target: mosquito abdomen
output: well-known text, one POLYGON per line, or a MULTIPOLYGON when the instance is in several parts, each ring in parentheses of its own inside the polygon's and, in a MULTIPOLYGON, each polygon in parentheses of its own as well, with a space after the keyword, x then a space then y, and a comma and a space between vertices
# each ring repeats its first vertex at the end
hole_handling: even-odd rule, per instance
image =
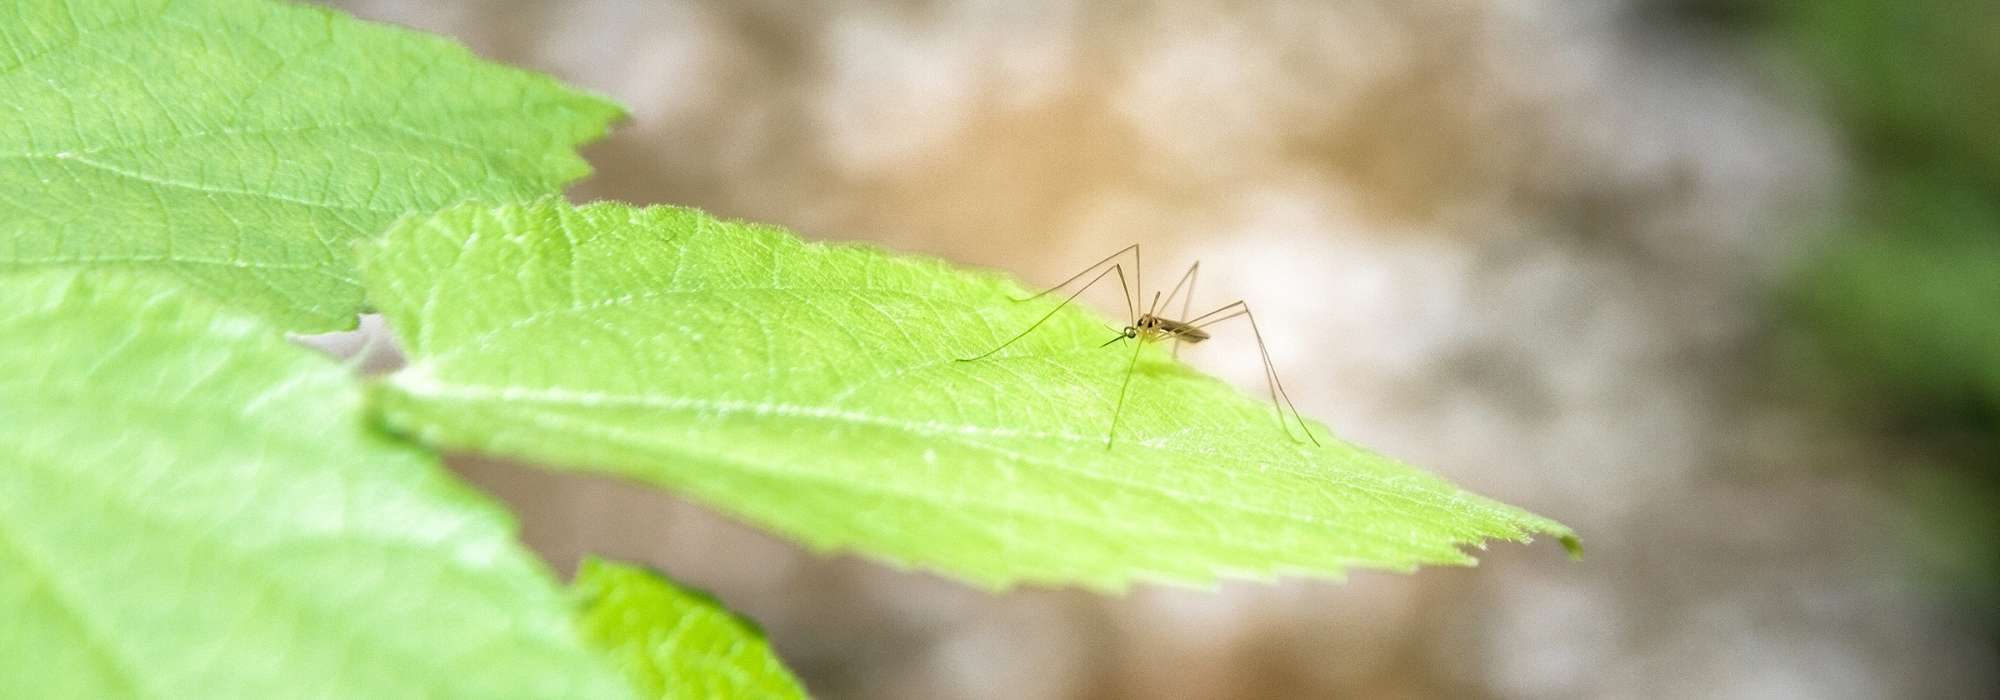
POLYGON ((1198 343, 1209 338, 1209 334, 1195 326, 1179 321, 1161 318, 1155 318, 1155 327, 1160 331, 1175 337, 1183 342, 1191 344, 1198 343))

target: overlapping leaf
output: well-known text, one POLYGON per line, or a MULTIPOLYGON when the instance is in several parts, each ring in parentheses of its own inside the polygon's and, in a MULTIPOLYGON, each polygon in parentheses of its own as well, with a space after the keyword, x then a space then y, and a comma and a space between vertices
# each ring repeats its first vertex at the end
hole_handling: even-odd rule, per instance
POLYGON ((1139 361, 1116 448, 1105 449, 1105 432, 1130 351, 1099 346, 1112 332, 1084 311, 1067 310, 1009 350, 979 362, 954 361, 993 347, 1046 312, 1049 303, 1009 303, 1022 289, 997 277, 858 247, 809 245, 778 229, 715 220, 693 210, 544 203, 457 208, 398 226, 363 254, 369 291, 404 341, 412 363, 385 385, 381 403, 390 424, 439 445, 480 449, 629 476, 673 489, 820 548, 851 549, 998 587, 1022 581, 1118 589, 1137 578, 1203 582, 1222 574, 1337 573, 1354 566, 1406 569, 1425 563, 1470 563, 1461 547, 1493 538, 1522 540, 1537 532, 1568 536, 1560 524, 1467 493, 1422 472, 1329 437, 1322 448, 1286 437, 1267 405, 1150 350, 1139 361))
POLYGON ((429 454, 367 429, 359 386, 339 366, 294 345, 248 314, 222 311, 156 280, 145 283, 47 271, 0 279, 0 441, 0 698, 617 697, 629 689, 578 639, 565 596, 514 541, 508 516, 449 477, 429 454))
POLYGON ((600 134, 618 108, 535 75, 481 62, 457 45, 405 30, 355 21, 324 9, 264 0, 19 0, 0 5, 0 267, 136 267, 165 272, 301 332, 348 327, 363 302, 352 259, 352 241, 378 233, 397 217, 471 198, 535 198, 588 171, 571 146, 600 134))
POLYGON ((685 590, 660 576, 644 569, 593 559, 582 563, 573 586, 583 605, 580 624, 587 638, 617 663, 632 684, 648 698, 726 698, 746 700, 786 700, 806 697, 796 680, 775 657, 760 632, 709 597, 685 590))

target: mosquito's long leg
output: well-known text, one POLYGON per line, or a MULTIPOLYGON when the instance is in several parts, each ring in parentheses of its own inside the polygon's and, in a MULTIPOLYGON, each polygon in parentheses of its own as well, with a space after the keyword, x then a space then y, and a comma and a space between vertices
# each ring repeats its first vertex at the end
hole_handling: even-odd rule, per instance
MULTIPOLYGON (((1141 292, 1133 291, 1132 285, 1128 285, 1120 264, 1114 264, 1111 269, 1116 271, 1121 288, 1121 296, 1126 301, 1128 308, 1127 325, 1136 324, 1136 296, 1141 292)), ((1138 276, 1139 272, 1135 269, 1134 278, 1138 276)), ((1081 289, 1077 294, 1081 295, 1081 289)), ((1071 299, 1075 298, 1074 294, 1071 299)))
POLYGON ((1188 284, 1187 296, 1183 298, 1183 309, 1181 313, 1181 318, 1186 318, 1191 311, 1191 305, 1198 276, 1199 261, 1195 261, 1191 266, 1185 277, 1188 284))
MULTIPOLYGON (((1140 245, 1135 243, 1108 256, 1085 268, 1068 279, 1031 296, 1013 299, 1017 302, 1030 301, 1057 291, 1083 278, 1104 265, 1128 253, 1132 256, 1132 266, 1134 270, 1133 285, 1125 287, 1124 296, 1128 309, 1128 323, 1136 321, 1137 295, 1143 293, 1140 253, 1140 245)), ((1123 282, 1122 271, 1119 276, 1123 282)))
POLYGON ((1239 300, 1210 311, 1199 316, 1181 320, 1184 324, 1198 328, 1205 327, 1241 315, 1248 309, 1244 301, 1239 300), (1231 312, 1225 316, 1223 312, 1231 312))
MULTIPOLYGON (((1189 298, 1191 301, 1193 290, 1192 283, 1197 273, 1200 263, 1197 261, 1185 272, 1183 276, 1171 289, 1164 298, 1164 304, 1170 307, 1173 300, 1179 297, 1183 287, 1188 290, 1189 298)), ((1188 311, 1185 304, 1182 315, 1183 319, 1188 311)))
POLYGON ((1199 328, 1205 327, 1241 316, 1249 320, 1264 365, 1267 381, 1267 388, 1271 393, 1274 408, 1278 410, 1281 427, 1289 434, 1289 427, 1285 422, 1284 410, 1289 407, 1293 419, 1314 445, 1320 445, 1282 385, 1252 312, 1246 302, 1239 300, 1202 315, 1188 324, 1199 328), (1278 406, 1281 398, 1284 406, 1278 406))
MULTIPOLYGON (((1209 326, 1244 315, 1247 311, 1247 305, 1241 300, 1212 311, 1190 320, 1189 325, 1198 329, 1209 326)), ((1283 408, 1278 405, 1279 398, 1278 385, 1273 367, 1267 356, 1262 354, 1261 338, 1258 338, 1260 346, 1260 355, 1263 359, 1267 389, 1282 429, 1289 435, 1289 427, 1286 423, 1283 408)))
POLYGON ((1123 379, 1115 407, 1110 429, 1107 434, 1106 449, 1111 449, 1114 441, 1119 421, 1122 416, 1122 409, 1139 354, 1145 343, 1139 340, 1134 341, 1134 351, 1123 379))
MULTIPOLYGON (((1248 308, 1246 303, 1240 300, 1197 317, 1188 324, 1198 329, 1207 327, 1248 314, 1248 308)), ((1277 407, 1279 385, 1273 363, 1269 361, 1268 354, 1264 353, 1260 334, 1256 333, 1253 319, 1253 334, 1259 342, 1260 356, 1264 360, 1265 376, 1267 383, 1267 390, 1271 395, 1274 406, 1278 410, 1281 427, 1283 427, 1283 410, 1277 407)))
POLYGON ((957 358, 958 361, 973 361, 985 358, 1013 344, 1032 332, 1055 314, 1108 275, 1116 272, 1122 285, 1124 281, 1122 270, 1122 262, 1104 270, 1069 296, 1026 329, 998 346, 986 352, 973 357, 957 358))
MULTIPOLYGON (((1174 299, 1179 295, 1184 285, 1187 290, 1187 295, 1183 298, 1183 309, 1178 318, 1186 319, 1191 307, 1192 300, 1194 293, 1194 284, 1200 263, 1196 260, 1166 296, 1163 305, 1170 307, 1174 299)), ((1173 356, 1177 358, 1178 350, 1182 343, 1179 336, 1175 336, 1172 348, 1173 356)))

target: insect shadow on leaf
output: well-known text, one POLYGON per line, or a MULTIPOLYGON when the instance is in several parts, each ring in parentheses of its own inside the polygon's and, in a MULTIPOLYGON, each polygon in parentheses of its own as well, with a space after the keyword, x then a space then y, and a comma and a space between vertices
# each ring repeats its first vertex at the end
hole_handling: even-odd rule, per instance
POLYGON ((1206 329, 1220 322, 1242 317, 1249 322, 1263 363, 1267 388, 1282 431, 1296 441, 1290 427, 1295 423, 1313 445, 1320 445, 1282 385, 1249 305, 1241 299, 1197 316, 1189 316, 1200 263, 1195 261, 1164 297, 1157 290, 1141 314, 1135 289, 1142 293, 1140 246, 1135 243, 1091 265, 1065 281, 1032 296, 1012 299, 1017 303, 1028 302, 1061 291, 1088 277, 1086 281, 1026 329, 990 350, 972 357, 955 358, 962 363, 983 360, 1024 338, 1096 284, 1113 275, 1119 280, 1127 310, 1127 324, 1100 348, 1124 341, 1136 341, 1122 381, 1106 440, 1106 449, 1111 449, 1141 348, 1146 344, 1171 339, 1173 355, 1177 358, 1180 344, 1196 344, 1211 338, 1206 329), (1162 315, 1178 298, 1182 305, 1179 320, 1162 315), (1132 275, 1129 281, 1124 270, 1129 261, 1132 275))

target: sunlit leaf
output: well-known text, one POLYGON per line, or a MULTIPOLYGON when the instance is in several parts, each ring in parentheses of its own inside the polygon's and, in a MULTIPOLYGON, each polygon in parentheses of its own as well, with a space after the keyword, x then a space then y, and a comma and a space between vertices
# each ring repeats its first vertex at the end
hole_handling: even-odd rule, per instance
POLYGON ((537 197, 588 171, 571 146, 599 135, 618 108, 535 75, 481 62, 459 45, 406 30, 356 21, 326 9, 264 0, 20 0, 0 5, 0 267, 133 267, 169 273, 236 305, 258 311, 297 331, 350 327, 363 301, 353 261, 352 241, 378 233, 397 217, 472 198, 499 200, 537 197))
POLYGON ((670 488, 819 548, 856 550, 882 559, 932 568, 992 587, 1029 582, 1117 589, 1138 578, 1205 583, 1218 575, 1337 574, 1350 566, 1407 569, 1426 563, 1470 564, 1461 546, 1568 530, 1554 522, 1459 490, 1436 478, 1331 437, 1319 448, 1281 432, 1269 405, 1171 360, 1156 346, 1141 357, 1115 448, 1106 450, 1106 431, 1131 345, 1099 347, 1112 333, 1103 321, 1072 307, 1006 352, 974 363, 954 360, 986 350, 1033 322, 1052 302, 1011 303, 1022 288, 1000 277, 861 247, 809 245, 778 229, 715 220, 693 210, 543 202, 497 208, 462 207, 400 225, 363 252, 369 290, 404 342, 412 364, 388 379, 381 398, 388 424, 431 442, 619 474, 670 488))
POLYGON ((220 310, 156 279, 145 283, 47 271, 0 278, 0 455, 0 697, 15 698, 616 697, 627 688, 577 638, 567 598, 513 538, 511 520, 488 500, 456 483, 428 453, 368 428, 361 413, 362 393, 346 369, 297 346, 248 314, 220 310))
POLYGON ((728 611, 710 597, 682 589, 658 575, 639 568, 594 559, 583 561, 573 585, 583 604, 580 625, 589 641, 611 657, 646 698, 726 698, 748 700, 776 700, 804 698, 798 683, 771 652, 760 631, 728 611))

